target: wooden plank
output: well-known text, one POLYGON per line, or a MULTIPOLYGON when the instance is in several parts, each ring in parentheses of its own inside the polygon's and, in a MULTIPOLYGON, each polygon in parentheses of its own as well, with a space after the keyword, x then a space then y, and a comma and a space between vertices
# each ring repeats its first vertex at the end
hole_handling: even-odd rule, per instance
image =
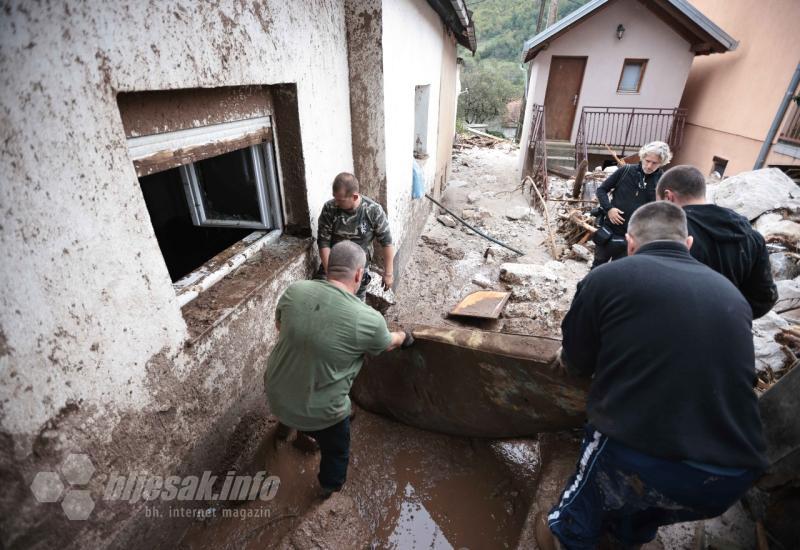
POLYGON ((450 315, 482 318, 497 319, 505 306, 510 296, 510 292, 506 292, 482 290, 471 293, 463 299, 450 311, 450 315))
POLYGON ((400 349, 367 359, 352 388, 352 396, 359 405, 370 411, 389 416, 404 423, 424 429, 461 436, 498 438, 530 436, 539 432, 558 431, 581 426, 585 419, 585 402, 589 381, 564 376, 553 372, 549 365, 555 358, 560 345, 559 339, 497 333, 458 328, 416 327, 413 332, 416 343, 408 349, 400 349))

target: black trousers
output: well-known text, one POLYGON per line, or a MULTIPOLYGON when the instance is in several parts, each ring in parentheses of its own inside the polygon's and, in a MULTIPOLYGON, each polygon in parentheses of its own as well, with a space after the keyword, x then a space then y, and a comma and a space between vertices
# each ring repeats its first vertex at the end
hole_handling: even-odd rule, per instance
POLYGON ((627 243, 624 236, 613 234, 611 238, 604 244, 595 246, 594 260, 591 267, 593 269, 602 264, 627 256, 627 243))
POLYGON ((334 491, 339 491, 346 480, 349 459, 350 437, 350 416, 340 422, 322 430, 303 433, 315 439, 320 448, 321 457, 318 478, 320 484, 323 489, 334 491))

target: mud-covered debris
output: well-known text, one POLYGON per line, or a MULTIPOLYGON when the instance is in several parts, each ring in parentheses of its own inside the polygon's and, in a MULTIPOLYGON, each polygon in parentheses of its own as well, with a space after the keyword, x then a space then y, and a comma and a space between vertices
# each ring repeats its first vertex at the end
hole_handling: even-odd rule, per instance
POLYGON ((561 278, 561 273, 564 268, 563 264, 557 261, 550 261, 543 265, 515 263, 505 263, 500 266, 500 279, 510 284, 522 284, 552 282, 558 282, 561 278))
POLYGON ((780 213, 772 212, 760 216, 754 225, 755 229, 762 234, 767 242, 777 242, 785 244, 796 251, 800 246, 800 223, 787 218, 780 213))
POLYGON ((571 248, 572 251, 576 257, 584 261, 589 262, 593 261, 593 255, 591 251, 586 247, 582 245, 578 244, 573 244, 571 248))
POLYGON ((484 274, 479 273, 479 274, 474 275, 471 282, 476 285, 484 289, 489 288, 493 285, 492 281, 484 274))
POLYGON ((444 225, 448 227, 453 228, 457 227, 458 223, 450 216, 445 214, 446 215, 441 215, 437 217, 437 220, 444 225))
POLYGON ((790 324, 775 312, 770 312, 764 316, 753 321, 753 329, 756 364, 756 371, 762 371, 768 368, 774 371, 783 370, 787 357, 785 353, 781 348, 781 345, 775 341, 775 336, 780 333, 781 329, 787 328, 790 324))
POLYGON ((777 252, 769 256, 773 277, 775 280, 779 280, 793 279, 800 275, 800 266, 798 266, 798 260, 797 255, 787 252, 777 252))
POLYGON ((464 258, 465 254, 463 250, 451 247, 447 247, 438 251, 448 258, 452 260, 459 260, 464 258))
POLYGON ((369 529, 360 515, 354 501, 348 496, 337 493, 330 497, 305 515, 299 525, 280 542, 279 549, 284 550, 297 550, 355 548, 369 548, 370 538, 369 529))
POLYGON ((490 211, 484 208, 480 207, 473 207, 471 208, 466 208, 462 210, 461 217, 466 220, 476 220, 480 221, 493 217, 490 211))
POLYGON ((531 213, 531 208, 522 206, 515 206, 506 211, 505 216, 508 220, 516 221, 528 218, 531 213))
POLYGON ((469 204, 473 204, 477 202, 481 197, 481 193, 478 191, 473 191, 467 194, 467 201, 469 204))
POLYGON ((448 243, 445 239, 438 238, 426 235, 422 235, 421 240, 427 245, 434 249, 442 248, 446 247, 448 243))

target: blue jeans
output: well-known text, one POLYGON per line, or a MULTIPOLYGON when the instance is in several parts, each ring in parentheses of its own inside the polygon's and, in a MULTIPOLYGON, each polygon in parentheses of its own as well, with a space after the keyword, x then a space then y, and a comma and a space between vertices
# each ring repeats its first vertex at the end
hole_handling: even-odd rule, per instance
POLYGON ((303 433, 313 438, 319 446, 321 455, 318 479, 321 486, 324 490, 339 491, 346 480, 349 458, 350 436, 350 416, 343 420, 325 429, 303 433))
POLYGON ((587 426, 576 473, 569 480, 558 504, 552 508, 548 516, 548 523, 552 532, 566 549, 595 549, 603 534, 609 534, 618 541, 620 547, 635 547, 653 540, 659 526, 719 516, 743 495, 761 472, 749 469, 738 475, 724 475, 714 474, 679 461, 671 461, 651 456, 632 449, 587 426))

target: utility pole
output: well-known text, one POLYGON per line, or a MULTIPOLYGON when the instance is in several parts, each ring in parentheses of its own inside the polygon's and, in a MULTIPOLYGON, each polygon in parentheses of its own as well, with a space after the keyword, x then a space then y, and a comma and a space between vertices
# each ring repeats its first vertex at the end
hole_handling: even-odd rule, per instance
POLYGON ((558 18, 558 0, 550 0, 549 10, 546 28, 554 24, 558 18))
MULTIPOLYGON (((549 0, 549 7, 547 21, 545 25, 545 6, 548 5, 548 0, 538 0, 539 4, 538 16, 536 21, 535 34, 539 34, 543 30, 554 22, 557 17, 558 7, 558 0, 549 0)), ((515 141, 519 143, 522 133, 525 114, 527 106, 527 99, 528 92, 527 87, 530 80, 531 70, 531 65, 529 64, 526 71, 525 91, 522 99, 515 137, 515 141)))

